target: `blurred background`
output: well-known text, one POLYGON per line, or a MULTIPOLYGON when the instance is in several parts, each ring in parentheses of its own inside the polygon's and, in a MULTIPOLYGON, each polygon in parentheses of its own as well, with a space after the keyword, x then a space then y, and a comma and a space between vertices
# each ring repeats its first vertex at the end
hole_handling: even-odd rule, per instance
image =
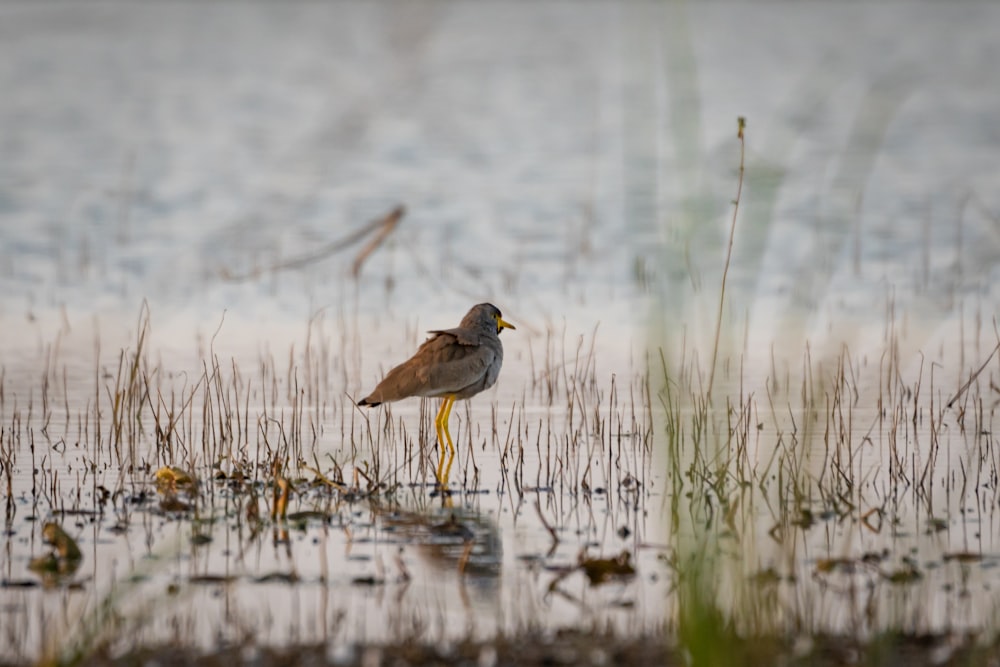
POLYGON ((747 117, 746 180, 730 278, 730 329, 767 343, 794 318, 796 335, 829 335, 831 321, 883 319, 887 299, 939 320, 963 304, 992 318, 1000 240, 1000 118, 999 43, 991 36, 998 9, 988 3, 532 3, 442 1, 402 3, 223 3, 201 8, 185 3, 4 3, 0 8, 0 313, 3 351, 35 345, 57 326, 97 318, 107 330, 132 330, 142 299, 147 300, 159 331, 216 330, 222 317, 246 339, 285 322, 299 328, 319 311, 420 318, 419 329, 450 324, 474 302, 492 300, 530 332, 568 320, 583 330, 637 326, 642 338, 651 319, 699 336, 715 307, 739 164, 736 117, 747 117), (404 220, 352 278, 352 263, 363 242, 286 268, 399 206, 407 207, 404 220))

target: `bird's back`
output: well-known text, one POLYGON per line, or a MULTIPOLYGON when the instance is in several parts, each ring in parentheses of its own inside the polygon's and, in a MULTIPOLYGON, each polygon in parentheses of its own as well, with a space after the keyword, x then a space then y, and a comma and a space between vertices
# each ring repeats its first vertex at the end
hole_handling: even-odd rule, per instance
POLYGON ((451 331, 439 331, 431 338, 424 342, 413 357, 391 370, 370 395, 361 401, 360 405, 374 405, 416 396, 431 397, 453 395, 457 398, 465 398, 489 387, 496 381, 502 356, 502 347, 498 336, 480 336, 477 343, 461 342, 458 334, 451 331))

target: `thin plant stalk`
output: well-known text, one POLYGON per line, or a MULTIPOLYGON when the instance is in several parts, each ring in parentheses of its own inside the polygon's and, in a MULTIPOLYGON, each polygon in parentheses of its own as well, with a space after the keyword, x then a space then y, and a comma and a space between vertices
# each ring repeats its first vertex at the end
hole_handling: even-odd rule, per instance
POLYGON ((727 277, 730 265, 736 225, 744 177, 744 162, 745 150, 744 131, 746 123, 744 117, 740 116, 737 121, 738 125, 738 132, 737 136, 740 144, 740 156, 736 197, 735 197, 729 238, 720 291, 712 359, 706 396, 710 403, 711 399, 718 352, 727 277))

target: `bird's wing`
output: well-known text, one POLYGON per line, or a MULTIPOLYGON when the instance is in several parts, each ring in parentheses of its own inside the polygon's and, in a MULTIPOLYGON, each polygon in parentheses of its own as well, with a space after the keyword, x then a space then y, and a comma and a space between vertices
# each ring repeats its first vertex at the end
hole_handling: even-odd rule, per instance
POLYGON ((481 344, 479 332, 465 328, 458 327, 444 330, 431 330, 427 333, 435 334, 435 337, 428 340, 423 344, 425 345, 435 340, 440 336, 445 336, 450 337, 461 345, 472 346, 481 344))
MULTIPOLYGON (((422 364, 420 375, 425 385, 431 393, 425 395, 441 395, 457 392, 481 381, 497 354, 486 345, 470 345, 451 340, 445 344, 428 348, 428 353, 431 363, 422 364)), ((446 335, 438 339, 449 339, 446 335)))
POLYGON ((461 343, 452 331, 439 331, 430 339, 424 342, 413 357, 392 369, 364 401, 370 404, 392 401, 414 396, 440 396, 459 391, 481 379, 495 355, 487 346, 461 343))

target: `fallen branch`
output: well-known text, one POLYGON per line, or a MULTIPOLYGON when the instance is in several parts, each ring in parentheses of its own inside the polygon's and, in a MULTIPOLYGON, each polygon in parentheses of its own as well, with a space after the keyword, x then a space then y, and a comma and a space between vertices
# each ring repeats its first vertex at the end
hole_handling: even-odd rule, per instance
POLYGON ((348 234, 324 246, 317 251, 274 264, 265 269, 258 268, 243 274, 234 274, 224 267, 222 271, 223 279, 234 282, 238 282, 258 278, 263 272, 274 272, 300 268, 324 259, 358 242, 373 232, 377 232, 375 238, 357 255, 352 268, 352 276, 357 277, 361 265, 368 255, 376 249, 398 224, 405 213, 405 206, 399 205, 384 216, 370 222, 363 227, 348 234))
POLYGON ((369 255, 377 249, 392 232, 396 227, 401 219, 405 211, 404 206, 398 206, 380 221, 380 223, 377 234, 372 239, 357 255, 352 266, 352 277, 357 278, 360 272, 362 265, 369 255))

